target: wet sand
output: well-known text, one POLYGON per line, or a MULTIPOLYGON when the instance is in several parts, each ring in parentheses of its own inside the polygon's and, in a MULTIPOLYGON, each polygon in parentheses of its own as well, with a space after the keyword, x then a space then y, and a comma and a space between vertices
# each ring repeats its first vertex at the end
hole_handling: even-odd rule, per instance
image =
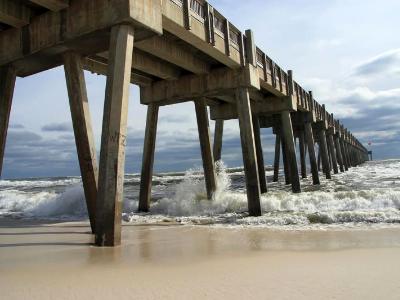
POLYGON ((400 299, 400 228, 396 227, 388 229, 299 231, 275 231, 255 228, 249 229, 218 228, 205 226, 143 225, 124 225, 123 230, 123 243, 122 247, 102 249, 91 246, 93 240, 87 223, 70 223, 48 224, 18 220, 0 219, 0 290, 2 299, 380 299, 400 299))

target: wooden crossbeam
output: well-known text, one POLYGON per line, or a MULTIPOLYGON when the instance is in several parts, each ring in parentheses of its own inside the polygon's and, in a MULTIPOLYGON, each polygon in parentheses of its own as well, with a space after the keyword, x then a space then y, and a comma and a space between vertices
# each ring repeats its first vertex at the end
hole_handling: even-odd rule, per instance
POLYGON ((209 64, 207 63, 185 48, 177 43, 170 40, 164 36, 156 36, 149 39, 141 41, 136 43, 135 47, 151 54, 196 74, 205 74, 209 72, 210 68, 209 64))
POLYGON ((69 0, 30 0, 31 2, 46 8, 52 11, 56 12, 66 8, 69 6, 69 0))
POLYGON ((160 105, 166 105, 162 103, 176 103, 190 100, 196 98, 227 94, 238 87, 247 87, 253 90, 259 89, 259 79, 257 69, 250 65, 246 68, 234 70, 227 68, 223 68, 215 70, 205 75, 189 75, 181 77, 177 80, 169 81, 165 80, 153 83, 151 87, 147 87, 141 90, 141 103, 144 104, 157 103, 160 105))
POLYGON ((13 0, 0 0, 0 22, 4 23, 13 27, 19 28, 29 23, 31 14, 31 10, 26 6, 21 3, 17 2, 13 0))

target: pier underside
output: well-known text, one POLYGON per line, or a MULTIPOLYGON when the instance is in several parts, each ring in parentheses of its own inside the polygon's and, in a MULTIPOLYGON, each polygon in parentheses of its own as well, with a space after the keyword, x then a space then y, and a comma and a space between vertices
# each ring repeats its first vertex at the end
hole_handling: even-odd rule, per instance
POLYGON ((121 219, 129 84, 140 85, 140 103, 148 107, 142 167, 139 211, 150 211, 153 164, 159 107, 192 101, 196 116, 208 199, 212 200, 214 192, 217 188, 215 162, 221 159, 224 120, 236 119, 239 123, 247 192, 249 216, 261 216, 260 195, 268 191, 266 179, 260 128, 272 128, 276 136, 274 180, 278 180, 281 147, 286 183, 291 185, 294 193, 301 193, 301 178, 307 178, 307 152, 314 185, 320 184, 317 155, 321 157, 324 175, 330 179, 333 173, 343 172, 368 160, 368 152, 355 137, 313 98, 312 92, 306 92, 294 79, 291 71, 285 72, 257 47, 251 30, 242 33, 207 2, 200 0, 52 0, 22 1, 0 0, 0 173, 2 164, 16 76, 24 77, 64 65, 73 125, 81 172, 92 229, 98 246, 113 246, 121 244, 121 219), (107 76, 100 156, 97 163, 84 75, 84 70, 107 76), (209 118, 216 121, 214 142, 211 138, 209 118))

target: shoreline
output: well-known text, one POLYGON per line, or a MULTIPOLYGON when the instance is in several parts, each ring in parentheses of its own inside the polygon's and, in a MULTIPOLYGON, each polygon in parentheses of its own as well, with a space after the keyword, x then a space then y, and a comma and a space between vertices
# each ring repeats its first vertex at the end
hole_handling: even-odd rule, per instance
POLYGON ((400 263, 398 259, 400 252, 400 228, 366 230, 278 231, 255 228, 225 228, 205 226, 173 225, 123 225, 123 245, 116 248, 98 248, 91 245, 93 240, 88 224, 84 222, 55 223, 46 225, 39 221, 13 220, 0 219, 0 288, 5 299, 82 299, 86 298, 107 299, 114 297, 118 299, 241 299, 245 298, 254 299, 375 299, 379 297, 386 299, 396 299, 400 293, 400 263))

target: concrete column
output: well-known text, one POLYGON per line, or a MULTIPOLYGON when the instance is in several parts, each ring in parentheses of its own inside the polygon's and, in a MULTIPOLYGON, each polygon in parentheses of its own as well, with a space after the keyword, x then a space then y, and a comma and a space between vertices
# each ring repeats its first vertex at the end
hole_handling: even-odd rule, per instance
POLYGON ((248 202, 249 214, 252 216, 261 216, 261 211, 260 196, 261 194, 259 182, 259 177, 256 153, 256 148, 254 138, 252 115, 250 103, 249 92, 247 88, 237 88, 235 94, 236 97, 238 114, 240 130, 243 158, 246 181, 246 186, 248 202))
POLYGON ((267 186, 265 168, 263 152, 261 137, 261 134, 258 116, 254 115, 252 116, 253 126, 254 136, 255 142, 257 159, 260 184, 260 189, 261 193, 266 193, 267 191, 267 186))
POLYGON ((306 122, 304 126, 305 126, 305 137, 306 139, 309 156, 312 175, 314 185, 319 185, 320 183, 318 168, 315 151, 315 145, 313 133, 312 128, 312 126, 310 122, 306 122))
POLYGON ((301 174, 303 179, 306 179, 307 177, 306 158, 306 148, 305 139, 305 135, 304 131, 300 131, 299 140, 300 159, 301 165, 301 174))
POLYGON ((0 70, 0 176, 1 178, 3 164, 6 141, 7 134, 11 109, 13 96, 15 87, 16 77, 16 72, 14 68, 10 67, 1 67, 0 70))
POLYGON ((77 150, 82 180, 85 196, 92 232, 95 233, 95 221, 98 179, 98 172, 97 157, 94 140, 89 106, 82 63, 82 59, 80 55, 72 52, 67 52, 64 56, 64 67, 68 92, 70 107, 75 139, 77 150))
POLYGON ((318 152, 318 161, 317 163, 318 167, 318 171, 321 171, 321 150, 319 145, 318 152))
POLYGON ((344 166, 342 153, 339 140, 339 136, 335 134, 334 139, 336 152, 337 156, 337 160, 339 164, 340 170, 342 172, 344 172, 344 166))
POLYGON ((346 151, 345 150, 344 143, 342 138, 339 138, 339 142, 341 150, 343 162, 345 171, 348 171, 349 167, 349 165, 346 151))
POLYGON ((337 156, 336 151, 334 143, 333 134, 329 133, 327 137, 328 145, 331 158, 332 166, 335 174, 337 174, 340 172, 338 171, 337 156))
POLYGON ((322 163, 323 171, 325 174, 327 179, 331 179, 331 175, 329 163, 329 159, 328 148, 326 140, 326 136, 325 129, 321 129, 318 131, 319 139, 319 144, 321 159, 322 163))
POLYGON ((156 141, 156 135, 158 123, 158 118, 159 106, 155 104, 150 104, 147 108, 147 114, 143 153, 140 187, 139 200, 138 212, 148 212, 150 208, 152 185, 153 168, 154 162, 154 157, 156 141))
POLYGON ((123 194, 126 138, 126 127, 132 63, 134 36, 134 28, 130 25, 115 25, 111 31, 108 68, 104 108, 99 175, 99 183, 96 214, 96 236, 95 243, 99 246, 116 246, 121 244, 121 216, 123 204, 123 194))
POLYGON ((300 193, 301 191, 300 180, 299 176, 298 169, 294 139, 292 123, 291 116, 289 111, 285 111, 281 113, 282 125, 282 130, 284 142, 285 143, 286 155, 290 170, 290 175, 292 187, 292 191, 295 193, 300 193))
POLYGON ((279 178, 279 174, 280 156, 280 145, 281 143, 279 134, 276 134, 275 149, 274 169, 273 183, 274 182, 278 182, 279 178))
POLYGON ((214 159, 212 149, 209 124, 208 113, 206 103, 204 99, 199 99, 195 101, 195 106, 198 128, 201 150, 202 157, 203 163, 204 175, 206 184, 207 196, 210 201, 212 196, 216 189, 216 176, 214 159))
POLYGON ((222 152, 223 131, 224 127, 224 120, 220 119, 217 119, 215 123, 214 141, 213 148, 213 153, 215 161, 219 161, 221 160, 222 152))
POLYGON ((282 157, 284 169, 285 183, 287 185, 291 185, 290 166, 288 162, 287 153, 285 142, 285 139, 282 139, 281 137, 282 151, 282 157))

